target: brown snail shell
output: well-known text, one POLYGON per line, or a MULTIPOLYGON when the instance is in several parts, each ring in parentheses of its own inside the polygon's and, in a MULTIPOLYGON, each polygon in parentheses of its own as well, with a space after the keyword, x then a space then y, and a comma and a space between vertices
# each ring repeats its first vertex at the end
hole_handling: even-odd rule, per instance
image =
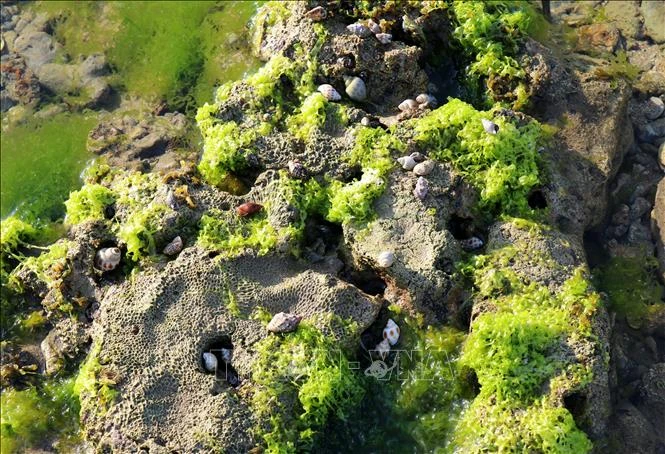
POLYGON ((253 202, 247 202, 240 205, 236 208, 236 212, 239 216, 243 217, 247 217, 252 215, 262 210, 263 206, 260 204, 253 202))

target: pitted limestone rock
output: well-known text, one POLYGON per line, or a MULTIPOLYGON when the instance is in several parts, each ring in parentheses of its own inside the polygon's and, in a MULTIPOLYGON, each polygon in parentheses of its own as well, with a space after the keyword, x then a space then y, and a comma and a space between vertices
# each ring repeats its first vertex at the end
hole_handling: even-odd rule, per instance
MULTIPOLYGON (((91 413, 83 415, 88 433, 100 448, 127 452, 152 444, 157 450, 203 451, 221 447, 225 452, 246 452, 255 444, 250 433, 255 421, 244 392, 238 393, 224 382, 216 381, 215 375, 204 373, 200 355, 224 337, 233 344, 233 364, 245 386, 251 388, 250 374, 255 355, 253 345, 268 334, 259 321, 248 317, 259 306, 272 314, 283 311, 303 315, 303 322, 322 323, 320 316, 336 315, 357 322, 360 332, 370 325, 378 313, 381 304, 332 276, 314 272, 293 260, 275 256, 260 257, 246 256, 229 261, 220 261, 210 258, 207 252, 191 246, 161 270, 149 269, 140 273, 133 279, 109 287, 101 303, 101 314, 93 326, 93 341, 101 343, 100 362, 118 372, 118 399, 105 415, 91 413)), ((353 340, 338 338, 342 344, 353 340)))

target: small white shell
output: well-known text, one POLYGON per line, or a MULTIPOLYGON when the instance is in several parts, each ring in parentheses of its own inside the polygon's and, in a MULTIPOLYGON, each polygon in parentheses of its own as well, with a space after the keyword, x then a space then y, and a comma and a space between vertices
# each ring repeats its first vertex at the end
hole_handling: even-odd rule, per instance
POLYGON ((380 253, 377 259, 377 262, 379 266, 383 268, 387 268, 389 267, 394 263, 395 257, 394 253, 391 251, 385 251, 381 253, 380 253))
POLYGON ((204 364, 204 369, 209 372, 215 372, 217 368, 218 364, 218 362, 217 357, 213 354, 209 352, 205 352, 202 354, 203 366, 204 364))
POLYGON ((356 23, 354 23, 347 26, 346 29, 353 34, 362 38, 366 38, 372 35, 372 31, 366 26, 362 24, 356 23))
POLYGON ((373 32, 371 33, 377 34, 382 33, 382 30, 379 24, 374 21, 375 20, 369 19, 367 22, 367 24, 368 28, 373 32))
POLYGON ((341 96, 333 86, 329 84, 323 84, 318 87, 317 91, 324 95, 325 98, 329 101, 337 101, 341 100, 341 96))
POLYGON ((220 354, 221 358, 225 363, 230 364, 232 360, 233 354, 233 349, 221 348, 220 350, 220 354))
POLYGON ((383 331, 383 338, 389 342, 392 347, 398 342, 400 334, 400 329, 398 325, 391 319, 389 319, 383 331))
POLYGON ((349 97, 353 100, 357 101, 361 101, 365 100, 367 94, 365 82, 361 78, 354 76, 344 76, 344 79, 346 87, 346 92, 349 97))
POLYGON ((431 103, 436 101, 434 97, 430 95, 425 93, 421 93, 416 97, 416 101, 421 104, 426 103, 431 103))
POLYGON ((402 111, 408 111, 414 109, 418 107, 418 103, 415 100, 411 99, 407 99, 398 105, 398 108, 402 111))
POLYGON ((375 35, 378 41, 382 43, 383 44, 390 44, 388 43, 392 42, 392 35, 387 33, 379 33, 375 35))
POLYGON ((177 210, 178 208, 178 203, 174 193, 173 190, 169 189, 169 190, 166 197, 166 202, 169 207, 173 210, 177 210))
POLYGON ((411 171, 417 164, 415 160, 410 156, 405 156, 397 159, 397 160, 404 170, 411 171))
POLYGON ((489 120, 483 119, 481 119, 483 127, 487 133, 492 134, 497 134, 499 130, 499 127, 493 122, 489 120))
POLYGON ((375 350, 383 360, 386 357, 390 350, 390 345, 389 340, 385 339, 376 345, 375 350))
POLYGON ((460 240, 460 244, 463 249, 467 251, 477 250, 478 249, 484 246, 484 242, 479 238, 475 236, 467 239, 460 240))
POLYGON ((418 178, 416 185, 413 192, 416 197, 421 200, 424 200, 427 195, 429 188, 428 181, 422 176, 418 178))
POLYGON ((164 247, 163 252, 165 255, 172 256, 178 254, 183 248, 183 242, 181 236, 176 236, 171 242, 164 247))
POLYGON ((115 247, 101 248, 96 254, 95 259, 95 265, 99 270, 106 271, 110 271, 116 268, 120 262, 121 258, 121 252, 119 248, 115 247))
POLYGON ((305 13, 304 16, 315 22, 321 21, 327 17, 327 12, 322 6, 318 6, 314 8, 305 13))
POLYGON ((426 161, 420 163, 415 166, 413 170, 414 173, 419 176, 425 176, 431 173, 434 168, 434 162, 430 160, 426 160, 426 161))
POLYGON ((275 333, 285 333, 295 331, 302 317, 297 315, 283 312, 275 314, 271 320, 266 327, 268 331, 275 333))

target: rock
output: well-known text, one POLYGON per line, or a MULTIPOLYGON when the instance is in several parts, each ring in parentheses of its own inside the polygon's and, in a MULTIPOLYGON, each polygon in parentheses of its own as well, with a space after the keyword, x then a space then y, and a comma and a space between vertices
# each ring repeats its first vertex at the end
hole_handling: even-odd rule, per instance
POLYGON ((0 78, 2 89, 2 112, 5 112, 15 105, 32 106, 38 104, 41 90, 36 76, 26 65, 23 59, 14 54, 3 56, 0 66, 0 78))
POLYGON ((45 63, 37 67, 35 72, 41 84, 49 90, 59 95, 71 94, 77 90, 78 84, 76 78, 76 68, 72 65, 56 63, 45 63))
POLYGON ((661 98, 653 96, 645 103, 644 112, 645 117, 649 120, 654 120, 658 118, 662 115, 665 110, 665 104, 661 98))
POLYGON ((585 25, 578 28, 578 40, 575 49, 576 51, 592 55, 597 55, 605 53, 611 53, 616 51, 621 43, 621 32, 613 25, 605 23, 597 23, 595 24, 585 25))
POLYGON ((33 31, 25 33, 20 33, 14 42, 14 50, 25 59, 27 65, 33 72, 37 73, 42 66, 48 63, 52 63, 55 59, 60 46, 51 36, 44 32, 40 31, 33 31))
POLYGON ((638 220, 645 214, 651 210, 651 203, 643 197, 637 197, 633 203, 630 208, 630 220, 638 220))
POLYGON ((627 239, 628 243, 636 245, 643 243, 647 243, 647 244, 651 242, 651 235, 650 231, 648 227, 644 225, 638 220, 631 224, 628 230, 628 234, 627 239))
POLYGON ((654 207, 651 214, 651 223, 653 236, 656 241, 656 249, 660 267, 660 276, 663 283, 665 283, 665 178, 663 178, 658 185, 654 207))
POLYGON ((604 6, 605 14, 610 22, 611 22, 621 31, 622 35, 628 38, 635 39, 641 38, 642 34, 640 19, 640 13, 637 2, 629 1, 610 1, 604 6))
MULTIPOLYGON (((643 375, 641 381, 641 385, 639 389, 640 399, 643 403, 640 407, 642 411, 652 424, 654 428, 665 428, 665 363, 661 362, 651 366, 643 375)), ((661 443, 665 442, 665 433, 661 430, 656 432, 660 439, 661 443)))
POLYGON ((658 161, 659 165, 664 172, 665 172, 665 142, 662 142, 658 150, 658 161))
POLYGON ((651 453, 655 452, 655 436, 654 427, 646 417, 636 408, 629 402, 625 401, 620 403, 612 418, 611 427, 609 431, 610 439, 610 444, 621 447, 621 452, 632 453, 651 453))
POLYGON ((648 36, 657 43, 665 43, 665 27, 663 26, 665 18, 665 2, 659 1, 642 1, 640 6, 644 20, 644 26, 646 35, 648 36))
POLYGON ((665 118, 660 118, 656 120, 645 124, 638 129, 638 136, 641 141, 653 143, 665 137, 665 118))
POLYGON ((60 371, 64 366, 66 360, 74 358, 82 352, 84 347, 89 341, 89 336, 86 331, 84 325, 66 317, 57 323, 55 327, 51 330, 41 344, 41 350, 45 360, 45 370, 47 375, 52 375, 60 371))
POLYGON ((618 208, 613 215, 611 220, 612 224, 617 225, 628 225, 630 222, 630 208, 625 204, 621 204, 618 208))

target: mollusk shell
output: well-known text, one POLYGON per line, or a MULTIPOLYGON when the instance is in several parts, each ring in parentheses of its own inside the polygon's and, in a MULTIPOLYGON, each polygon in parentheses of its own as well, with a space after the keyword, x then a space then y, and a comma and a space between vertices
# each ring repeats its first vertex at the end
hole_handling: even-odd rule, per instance
POLYGON ((413 170, 414 173, 419 176, 425 176, 431 173, 434 168, 434 162, 430 160, 426 160, 426 161, 420 163, 415 166, 413 170))
POLYGON ((489 120, 483 119, 481 119, 483 127, 486 132, 490 134, 497 134, 499 130, 499 127, 493 122, 489 120))
POLYGON ((392 35, 387 33, 379 33, 375 35, 378 41, 382 43, 383 44, 390 44, 388 43, 392 42, 392 35))
POLYGON ((382 30, 380 25, 370 18, 367 22, 368 29, 369 28, 370 29, 372 33, 377 34, 382 33, 382 30))
POLYGON ((391 319, 389 319, 383 331, 384 340, 387 340, 390 344, 392 346, 398 342, 400 334, 400 329, 398 325, 391 319))
POLYGON ((382 359, 386 357, 390 350, 390 342, 386 339, 385 339, 376 345, 375 349, 379 355, 382 359))
POLYGON ((177 254, 182 251, 183 247, 183 242, 181 236, 176 236, 171 242, 164 247, 163 252, 165 255, 172 256, 177 254))
POLYGON ((366 38, 370 36, 373 32, 368 27, 362 24, 356 23, 354 23, 347 26, 346 29, 353 34, 362 38, 366 38))
POLYGON ((422 153, 418 152, 414 152, 409 156, 413 159, 418 163, 425 161, 426 158, 422 153))
POLYGON ((480 238, 473 236, 473 237, 466 239, 460 240, 460 244, 463 249, 467 251, 477 250, 477 249, 481 248, 484 244, 484 243, 480 238))
POLYGON ((166 197, 166 202, 169 207, 173 210, 177 210, 178 208, 178 203, 175 195, 173 191, 174 190, 169 189, 169 190, 166 197))
POLYGON ((238 206, 236 209, 237 214, 242 217, 246 217, 254 214, 262 210, 263 206, 257 203, 251 202, 247 202, 238 206))
POLYGON ((421 200, 424 200, 427 195, 429 188, 428 181, 422 176, 417 179, 416 185, 413 192, 416 197, 421 200))
POLYGON ((307 171, 302 164, 298 161, 288 161, 288 170, 290 175, 295 178, 300 179, 307 177, 307 171))
POLYGON ((419 94, 416 98, 416 101, 420 104, 435 105, 436 103, 436 98, 428 94, 422 93, 423 94, 419 94))
POLYGON ((344 79, 346 87, 346 92, 349 97, 353 100, 358 101, 364 101, 367 95, 365 82, 361 78, 354 76, 344 76, 344 79))
POLYGON ((405 156, 397 159, 397 160, 402 167, 404 169, 410 171, 415 167, 417 163, 416 162, 411 156, 405 156))
POLYGON ((407 99, 398 105, 398 108, 402 111, 408 111, 414 109, 418 107, 418 103, 415 100, 411 99, 407 99))
POLYGON ((203 365, 205 370, 209 372, 215 372, 217 368, 218 362, 217 357, 212 353, 208 352, 204 352, 202 355, 203 365))
POLYGON ((103 271, 109 271, 115 269, 120 262, 121 256, 121 252, 119 248, 115 247, 101 248, 96 254, 95 259, 95 266, 99 269, 103 271))
POLYGON ((297 327, 302 318, 302 317, 297 315, 283 312, 275 314, 267 326, 267 330, 274 333, 284 333, 294 331, 297 327))
POLYGON ((324 95, 325 98, 329 101, 337 101, 341 100, 341 96, 333 86, 329 84, 323 84, 318 87, 317 91, 324 95))
POLYGON ((308 11, 304 14, 304 16, 315 22, 321 21, 327 17, 327 12, 322 6, 318 6, 308 11))
POLYGON ((221 358, 224 362, 228 364, 231 363, 233 355, 233 349, 221 348, 220 350, 220 354, 221 358))
POLYGON ((387 268, 389 267, 394 263, 395 257, 394 253, 390 251, 385 251, 381 253, 380 253, 377 259, 378 265, 383 268, 387 268))

